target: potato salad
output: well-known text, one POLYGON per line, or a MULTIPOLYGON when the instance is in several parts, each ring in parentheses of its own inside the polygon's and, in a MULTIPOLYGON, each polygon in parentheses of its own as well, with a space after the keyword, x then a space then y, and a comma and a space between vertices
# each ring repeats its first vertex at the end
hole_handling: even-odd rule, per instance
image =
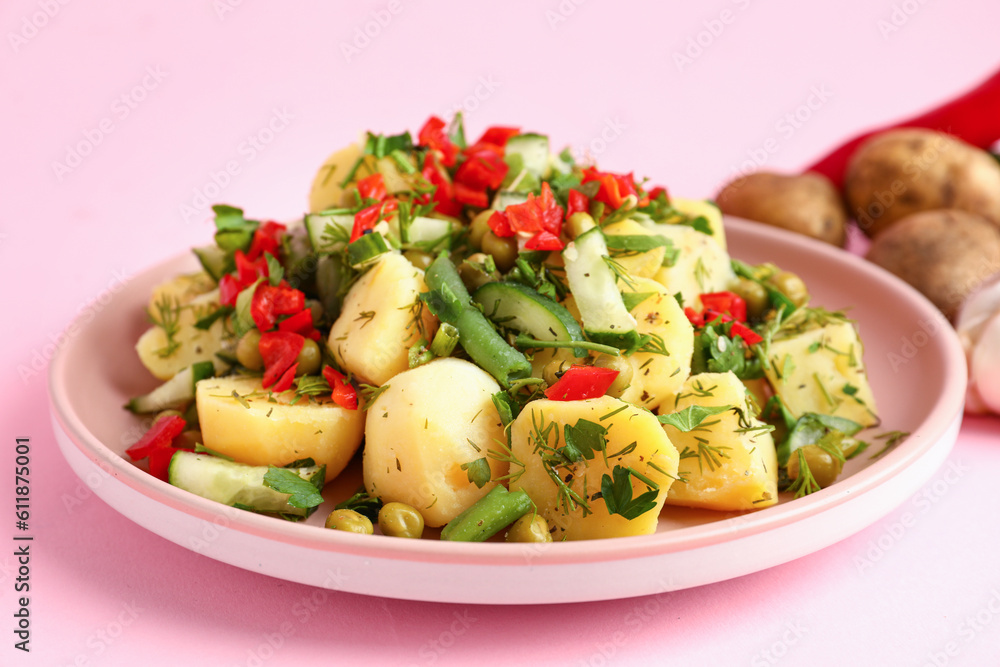
POLYGON ((664 505, 732 512, 756 511, 833 485, 846 461, 869 446, 857 435, 879 421, 856 327, 843 313, 812 306, 802 279, 771 264, 749 265, 729 257, 722 215, 712 202, 673 197, 664 187, 550 150, 548 136, 496 125, 471 142, 459 114, 449 123, 432 116, 416 134, 367 134, 329 157, 318 171, 309 195, 310 212, 290 223, 250 219, 237 207, 216 204, 214 242, 194 250, 203 269, 157 286, 147 306, 151 325, 135 348, 143 363, 163 384, 125 406, 152 419, 148 432, 125 453, 149 473, 187 491, 239 509, 300 521, 328 501, 326 528, 394 537, 546 542, 653 534, 664 505), (326 485, 359 458, 364 484, 350 497, 335 497, 326 485))

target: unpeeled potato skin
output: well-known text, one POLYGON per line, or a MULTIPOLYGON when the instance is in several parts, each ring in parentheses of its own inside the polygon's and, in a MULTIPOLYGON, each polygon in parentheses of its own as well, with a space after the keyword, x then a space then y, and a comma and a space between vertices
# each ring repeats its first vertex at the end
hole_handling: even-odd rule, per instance
POLYGON ((1000 269, 1000 232, 990 223, 974 215, 958 210, 933 210, 914 214, 899 221, 875 237, 867 255, 868 259, 903 279, 923 294, 953 322, 965 298, 981 283, 1000 269))
POLYGON ((1000 227, 1000 165, 987 153, 945 133, 916 128, 908 128, 881 133, 862 143, 849 162, 845 178, 845 196, 851 211, 862 230, 870 236, 876 236, 900 220, 916 212, 939 209, 959 209, 979 216, 1000 227))
POLYGON ((722 213, 760 222, 808 236, 842 248, 846 239, 847 215, 839 193, 827 178, 818 174, 786 175, 769 172, 755 172, 731 181, 722 188, 715 199, 722 213))

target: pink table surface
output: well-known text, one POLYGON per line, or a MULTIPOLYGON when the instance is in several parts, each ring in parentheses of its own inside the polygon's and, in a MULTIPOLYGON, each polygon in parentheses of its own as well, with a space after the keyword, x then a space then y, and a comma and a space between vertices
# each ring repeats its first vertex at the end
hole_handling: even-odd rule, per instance
POLYGON ((464 108, 472 135, 493 123, 517 124, 550 133, 555 143, 591 151, 606 168, 651 176, 678 194, 706 197, 750 159, 776 169, 795 169, 856 129, 909 114, 978 81, 1000 64, 1000 4, 986 1, 848 0, 839 3, 739 0, 706 3, 512 2, 501 4, 442 2, 269 3, 239 0, 161 3, 10 0, 0 5, 4 205, 0 236, 3 306, 2 535, 14 537, 14 438, 32 440, 31 653, 14 650, 16 564, 11 540, 0 551, 0 665, 622 664, 995 665, 1000 651, 1000 494, 1000 419, 968 418, 949 461, 922 490, 895 512, 850 539, 786 565, 716 585, 646 598, 587 604, 528 607, 465 606, 398 601, 324 591, 269 578, 206 559, 147 532, 106 506, 73 474, 57 450, 49 422, 45 369, 64 327, 80 311, 97 308, 143 267, 209 238, 208 201, 241 204, 254 217, 288 218, 302 213, 311 176, 327 154, 365 130, 416 130, 428 115, 464 108))

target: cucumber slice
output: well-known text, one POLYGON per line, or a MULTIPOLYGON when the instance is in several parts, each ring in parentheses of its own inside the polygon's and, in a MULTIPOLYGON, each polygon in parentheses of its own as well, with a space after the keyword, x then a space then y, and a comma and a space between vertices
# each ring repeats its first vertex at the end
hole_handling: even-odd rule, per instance
POLYGON ((549 140, 547 136, 536 134, 521 134, 511 137, 508 141, 505 148, 505 155, 520 155, 523 161, 523 167, 530 173, 540 178, 545 178, 548 172, 549 164, 549 140))
POLYGON ((318 253, 331 253, 343 249, 346 241, 350 236, 354 222, 354 214, 347 209, 333 209, 325 211, 306 215, 304 221, 313 250, 318 253), (329 235, 327 231, 328 225, 332 227, 329 235))
POLYGON ((452 222, 444 219, 419 216, 413 218, 406 229, 406 236, 404 240, 398 216, 394 216, 388 220, 389 234, 401 244, 405 243, 431 253, 439 249, 449 249, 449 244, 453 227, 452 222))
POLYGON ((218 283, 222 276, 234 268, 230 254, 216 245, 210 245, 194 248, 193 250, 204 270, 218 283))
MULTIPOLYGON (((305 518, 316 508, 299 508, 288 503, 290 494, 281 493, 263 484, 269 466, 252 466, 227 460, 209 455, 180 450, 173 455, 168 470, 168 483, 204 498, 232 506, 237 505, 261 512, 270 512, 305 518)), ((325 475, 325 466, 310 466, 290 469, 305 481, 322 484, 325 475)))
POLYGON ((499 190, 494 198, 492 208, 501 211, 505 210, 508 206, 523 203, 527 201, 527 193, 523 192, 504 190, 499 190))
POLYGON ((347 246, 348 262, 352 267, 357 268, 373 260, 383 254, 389 252, 389 248, 384 237, 380 233, 374 232, 362 236, 347 246))
POLYGON ((179 409, 195 399, 195 385, 199 380, 215 376, 215 368, 212 361, 203 361, 195 363, 179 372, 172 378, 149 393, 132 399, 124 407, 135 414, 148 414, 170 409, 179 409))
POLYGON ((566 277, 582 318, 587 337, 596 342, 624 349, 632 348, 639 343, 636 320, 627 310, 617 284, 617 277, 605 260, 609 254, 602 230, 595 226, 576 238, 563 252, 566 268, 566 277))
MULTIPOLYGON (((507 282, 490 282, 480 287, 472 296, 473 301, 482 306, 485 314, 488 318, 506 327, 527 333, 537 340, 586 341, 581 327, 565 307, 532 289, 519 283, 507 282)), ((586 349, 572 348, 574 356, 579 358, 586 357, 588 353, 586 349)))

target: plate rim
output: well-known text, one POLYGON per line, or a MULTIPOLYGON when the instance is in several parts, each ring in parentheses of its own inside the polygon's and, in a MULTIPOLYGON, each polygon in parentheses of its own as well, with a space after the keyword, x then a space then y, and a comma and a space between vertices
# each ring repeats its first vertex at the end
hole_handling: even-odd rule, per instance
MULTIPOLYGON (((851 476, 852 485, 837 484, 795 502, 708 523, 650 535, 560 543, 540 551, 531 564, 535 566, 600 562, 678 553, 769 531, 806 519, 864 495, 887 478, 912 465, 947 432, 954 420, 962 418, 967 374, 965 355, 953 330, 933 338, 930 347, 942 354, 945 377, 934 405, 906 441, 869 466, 851 476)), ((429 540, 400 540, 383 536, 363 536, 282 521, 250 513, 242 513, 234 520, 228 518, 228 527, 269 540, 334 553, 342 552, 373 559, 445 564, 474 562, 486 566, 524 566, 523 545, 499 543, 458 543, 429 540)), ((51 413, 71 442, 88 458, 116 480, 170 508, 209 522, 222 517, 225 506, 193 495, 150 476, 114 452, 89 431, 72 409, 66 383, 62 381, 69 358, 82 336, 75 335, 56 351, 48 372, 51 413)), ((798 246, 852 266, 864 275, 904 292, 925 317, 942 318, 939 312, 918 292, 895 276, 849 252, 784 230, 725 216, 726 228, 773 239, 783 245, 798 246)), ((160 271, 181 261, 189 251, 184 251, 143 270, 142 275, 160 271)), ((81 324, 84 315, 78 315, 67 329, 91 327, 95 319, 81 324)))

